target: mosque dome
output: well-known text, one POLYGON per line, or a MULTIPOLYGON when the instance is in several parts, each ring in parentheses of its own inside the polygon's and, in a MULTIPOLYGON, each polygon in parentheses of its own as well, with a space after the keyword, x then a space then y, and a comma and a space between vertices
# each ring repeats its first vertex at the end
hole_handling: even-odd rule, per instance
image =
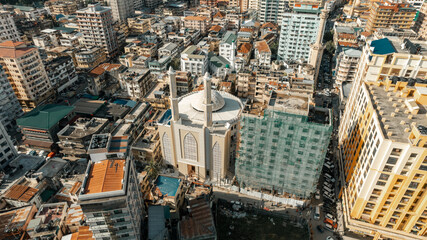
MULTIPOLYGON (((217 111, 221 109, 225 106, 225 101, 224 99, 218 91, 212 90, 211 92, 211 96, 212 110, 213 112, 217 111)), ((205 110, 204 107, 205 102, 204 91, 200 91, 194 94, 198 96, 193 99, 197 99, 197 101, 193 101, 191 102, 191 106, 196 110, 202 112, 205 110)))

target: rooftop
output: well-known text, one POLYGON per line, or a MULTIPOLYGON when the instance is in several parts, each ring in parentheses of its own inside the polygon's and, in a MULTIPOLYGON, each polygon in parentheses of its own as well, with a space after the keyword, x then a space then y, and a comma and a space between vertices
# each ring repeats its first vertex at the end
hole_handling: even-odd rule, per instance
POLYGON ((18 119, 17 120, 17 124, 21 127, 35 128, 39 129, 48 130, 50 129, 62 119, 68 115, 73 111, 74 107, 72 106, 68 106, 51 104, 47 104, 36 108, 26 114, 18 119))
POLYGON ((382 38, 384 39, 375 40, 371 42, 370 46, 373 54, 382 55, 384 55, 394 53, 396 52, 396 50, 393 45, 389 40, 388 38, 382 38))
POLYGON ((266 41, 265 40, 263 41, 259 41, 255 42, 255 48, 258 49, 259 52, 262 52, 271 53, 271 51, 266 41))
POLYGON ((24 207, 7 210, 0 211, 0 238, 4 238, 4 234, 7 235, 10 230, 14 229, 21 230, 25 230, 26 226, 25 225, 27 221, 27 220, 32 218, 36 210, 35 206, 31 205, 30 206, 26 206, 24 207))
POLYGON ((91 135, 98 132, 104 127, 107 122, 108 124, 108 119, 100 118, 78 118, 72 125, 68 125, 58 132, 58 137, 77 138, 83 138, 83 137, 91 135))
POLYGON ((117 70, 123 66, 120 64, 103 63, 101 64, 92 70, 91 70, 89 74, 94 76, 98 76, 104 74, 102 73, 113 71, 113 70, 117 70))
POLYGON ((216 236, 216 231, 211 210, 208 203, 205 199, 201 198, 199 199, 189 200, 189 205, 191 213, 191 216, 182 220, 179 224, 179 228, 180 236, 182 240, 198 239, 202 239, 211 237, 216 236))
POLYGON ((58 172, 64 169, 65 165, 66 166, 68 162, 69 161, 54 157, 46 161, 47 162, 34 173, 35 174, 40 174, 44 177, 48 177, 51 178, 57 175, 58 172))
POLYGON ((84 194, 90 194, 108 192, 120 190, 123 188, 123 183, 125 171, 125 160, 103 160, 91 164, 89 172, 87 178, 84 190, 84 194))
POLYGON ((102 106, 106 104, 106 101, 87 99, 89 98, 80 98, 74 105, 76 114, 82 114, 91 115, 96 113, 102 106))
POLYGON ((28 186, 16 184, 17 185, 13 185, 4 195, 4 198, 14 200, 25 202, 29 202, 34 196, 38 191, 39 190, 28 186))
POLYGON ((403 78, 399 78, 394 81, 390 79, 391 85, 388 91, 384 85, 380 86, 372 85, 366 86, 370 98, 378 117, 379 118, 384 137, 395 141, 404 142, 409 142, 408 138, 411 132, 406 129, 411 130, 413 126, 426 126, 426 120, 427 106, 420 103, 413 97, 403 97, 402 95, 412 91, 414 96, 418 95, 427 97, 427 80, 421 80, 415 81, 407 78, 405 83, 403 78), (399 84, 402 89, 396 91, 395 88, 399 84), (407 85, 404 87, 401 86, 402 82, 407 85))
POLYGON ((148 239, 165 239, 165 236, 168 236, 168 230, 165 226, 166 217, 164 217, 168 214, 164 212, 169 210, 170 209, 166 206, 156 205, 150 205, 148 209, 148 239))
POLYGON ((80 223, 84 218, 84 215, 81 206, 77 204, 72 204, 68 209, 67 218, 65 224, 66 225, 79 225, 80 223))
POLYGON ((208 19, 207 17, 201 16, 188 16, 184 18, 184 21, 207 21, 208 19))
POLYGON ((5 42, 0 43, 0 50, 1 48, 0 54, 0 58, 18 58, 32 51, 36 50, 36 48, 34 47, 27 47, 24 42, 9 41, 5 41, 5 42))
POLYGON ((232 31, 227 31, 223 37, 221 41, 221 45, 223 43, 231 44, 230 45, 237 40, 237 38, 236 34, 232 31))

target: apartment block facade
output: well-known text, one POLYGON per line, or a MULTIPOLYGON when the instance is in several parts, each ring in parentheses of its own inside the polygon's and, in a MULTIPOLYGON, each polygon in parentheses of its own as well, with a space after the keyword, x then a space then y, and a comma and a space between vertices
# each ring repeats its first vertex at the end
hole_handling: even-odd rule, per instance
POLYGON ((79 30, 83 35, 83 41, 82 41, 85 46, 96 46, 104 48, 107 57, 114 57, 117 53, 118 47, 118 43, 116 34, 113 28, 113 16, 111 8, 106 7, 102 6, 98 3, 99 4, 89 4, 87 8, 81 9, 77 11, 77 19, 79 30))
POLYGON ((183 19, 183 24, 184 28, 199 30, 202 34, 206 34, 210 27, 210 19, 204 16, 188 16, 183 19))
POLYGON ((414 25, 414 30, 417 32, 420 39, 427 40, 427 1, 424 1, 424 2, 419 11, 417 20, 415 24, 414 25))
POLYGON ((189 72, 194 75, 203 76, 208 70, 208 58, 207 53, 202 50, 196 46, 192 45, 186 48, 181 54, 181 71, 184 71, 189 72))
POLYGON ((0 10, 0 42, 9 40, 14 41, 21 41, 21 39, 13 18, 10 12, 6 11, 0 10))
POLYGON ((350 230, 381 238, 404 239, 425 239, 426 200, 424 201, 427 187, 426 180, 427 132, 425 126, 425 110, 427 93, 425 43, 418 41, 401 42, 396 38, 384 38, 367 43, 363 51, 356 76, 339 129, 339 141, 341 156, 340 171, 344 173, 345 184, 340 193, 344 203, 344 217, 350 230))
POLYGON ((336 77, 335 83, 339 85, 343 83, 344 82, 351 82, 354 80, 357 70, 357 65, 358 67, 360 56, 361 58, 362 51, 356 49, 350 48, 348 49, 343 50, 345 51, 340 52, 337 58, 336 77))
POLYGON ((18 156, 18 154, 10 138, 10 137, 3 124, 0 121, 0 168, 3 169, 7 166, 7 164, 18 156))
POLYGON ((250 8, 255 8, 253 7, 257 6, 258 12, 258 21, 262 23, 271 22, 276 23, 280 23, 282 19, 283 15, 286 11, 288 7, 287 8, 287 3, 286 1, 274 0, 260 0, 256 1, 250 1, 249 4, 248 4, 250 8))
POLYGON ((380 28, 396 27, 400 29, 410 29, 413 23, 415 16, 417 13, 417 9, 409 4, 410 3, 402 2, 398 3, 391 0, 385 0, 387 1, 376 2, 372 2, 370 6, 368 22, 367 22, 365 30, 371 33, 380 28))
POLYGON ((134 13, 135 8, 134 7, 134 0, 106 0, 107 4, 111 7, 113 19, 118 22, 126 22, 127 18, 132 16, 134 13))
POLYGON ((315 43, 320 27, 320 11, 318 5, 303 5, 299 7, 294 7, 293 12, 284 13, 281 23, 281 29, 278 52, 278 57, 281 59, 286 61, 291 60, 298 60, 303 58, 307 61, 309 60, 310 52, 310 45, 315 43))
POLYGON ((6 75, 3 70, 0 64, 0 121, 6 129, 10 132, 14 132, 16 128, 16 124, 14 122, 16 118, 22 115, 22 109, 15 95, 12 87, 6 75))
POLYGON ((30 110, 36 107, 54 97, 54 93, 37 48, 26 46, 23 42, 8 41, 0 43, 0 64, 5 72, 13 89, 16 96, 24 111, 30 110))

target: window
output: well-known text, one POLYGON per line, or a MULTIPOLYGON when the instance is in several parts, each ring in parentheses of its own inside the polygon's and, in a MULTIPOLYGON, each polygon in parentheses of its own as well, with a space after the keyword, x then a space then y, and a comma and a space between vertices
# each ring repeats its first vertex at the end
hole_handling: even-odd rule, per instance
POLYGON ((216 142, 213 147, 212 153, 213 153, 212 161, 213 161, 212 165, 213 169, 213 178, 219 180, 219 179, 221 176, 221 150, 218 142, 216 142))
POLYGON ((197 161, 197 142, 193 135, 191 133, 187 133, 184 138, 184 142, 183 140, 184 146, 184 158, 191 160, 197 161))
POLYGON ((163 148, 165 160, 167 164, 172 165, 173 165, 172 149, 171 142, 167 134, 165 132, 162 137, 163 144, 163 148))

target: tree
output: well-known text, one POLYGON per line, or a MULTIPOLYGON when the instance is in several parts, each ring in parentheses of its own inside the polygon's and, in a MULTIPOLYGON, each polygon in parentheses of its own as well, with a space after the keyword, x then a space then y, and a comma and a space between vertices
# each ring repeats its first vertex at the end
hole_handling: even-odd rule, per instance
POLYGON ((327 42, 326 41, 325 48, 325 49, 330 56, 332 56, 335 52, 335 46, 333 41, 332 40, 327 42))
POLYGON ((180 58, 176 58, 178 57, 174 58, 173 58, 170 64, 171 67, 175 70, 179 70, 180 68, 180 58))
POLYGON ((155 179, 158 175, 160 171, 160 164, 154 161, 150 161, 145 167, 144 169, 147 173, 150 180, 155 179))
POLYGON ((324 37, 324 42, 332 41, 333 39, 333 30, 325 32, 324 37))

